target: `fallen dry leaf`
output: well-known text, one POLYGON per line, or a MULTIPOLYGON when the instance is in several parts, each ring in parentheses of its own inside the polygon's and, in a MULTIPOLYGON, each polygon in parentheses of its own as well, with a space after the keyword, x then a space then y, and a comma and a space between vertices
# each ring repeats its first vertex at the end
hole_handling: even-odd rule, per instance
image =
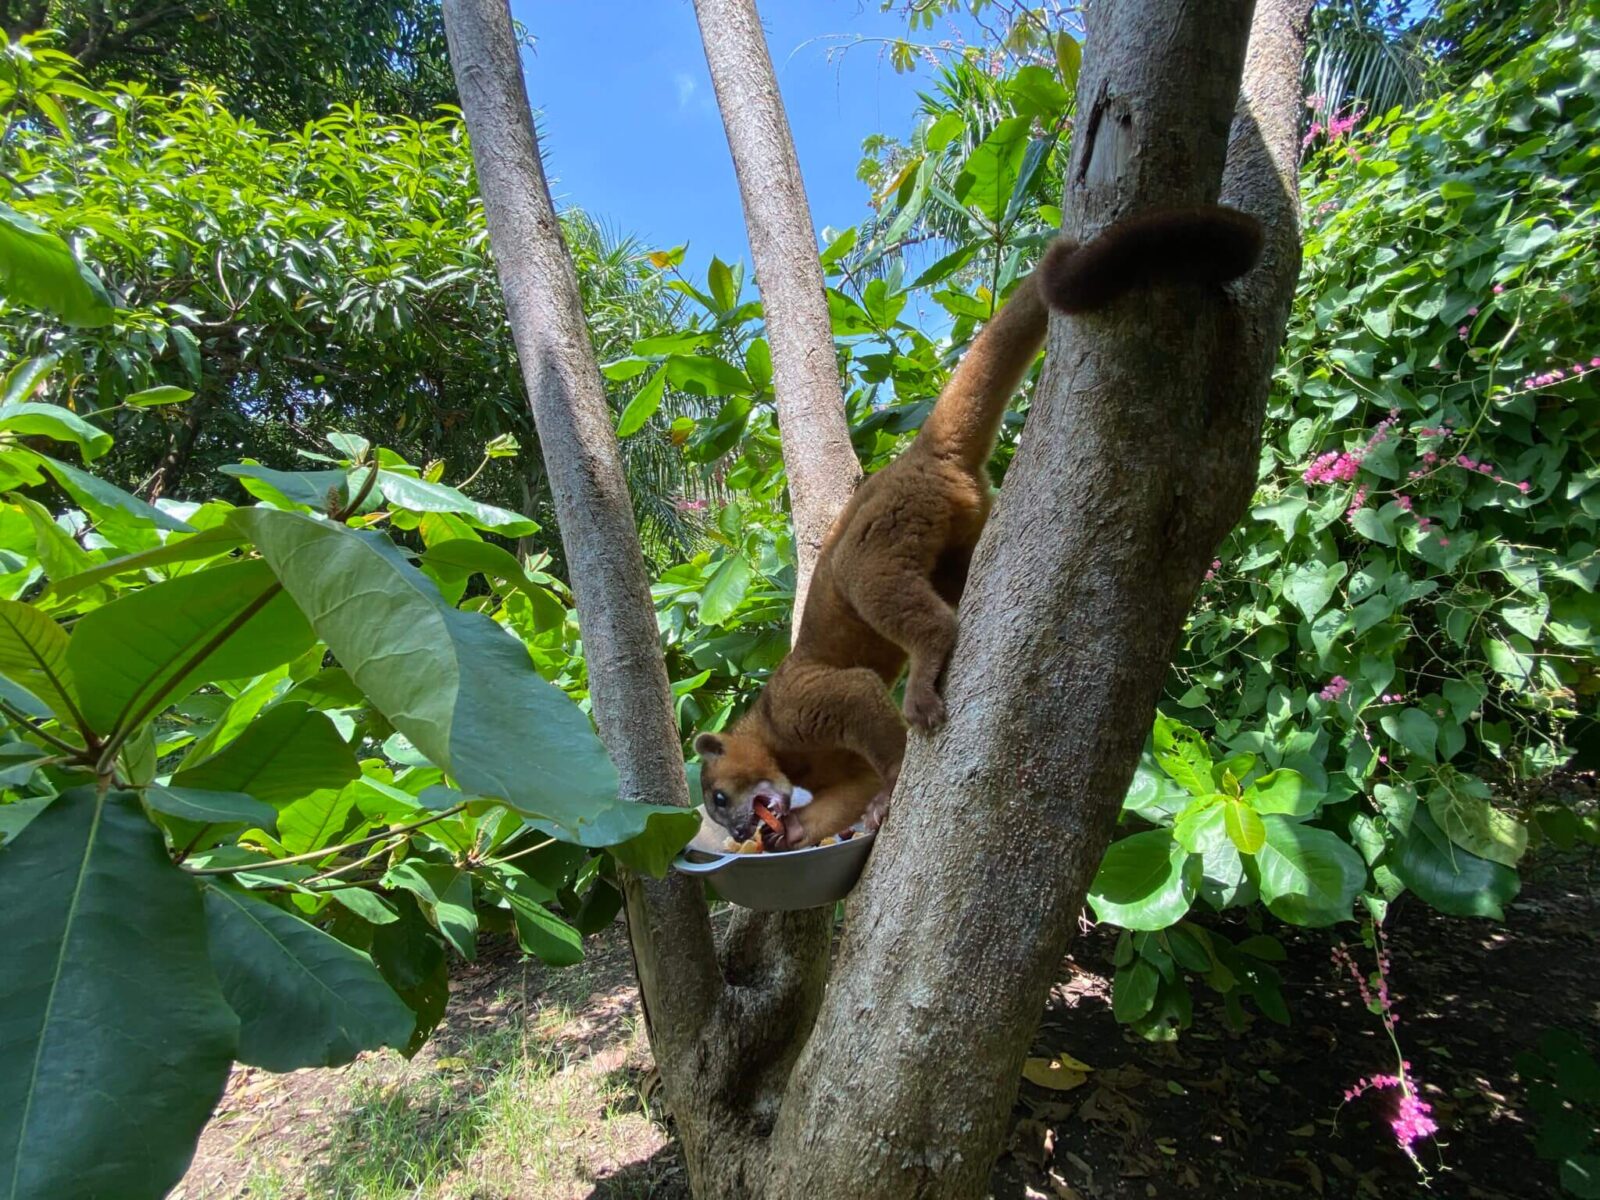
POLYGON ((1087 1079, 1088 1073, 1094 1069, 1069 1056, 1063 1055, 1053 1059, 1039 1057, 1026 1059, 1022 1076, 1031 1083, 1056 1091, 1065 1091, 1080 1087, 1087 1079))

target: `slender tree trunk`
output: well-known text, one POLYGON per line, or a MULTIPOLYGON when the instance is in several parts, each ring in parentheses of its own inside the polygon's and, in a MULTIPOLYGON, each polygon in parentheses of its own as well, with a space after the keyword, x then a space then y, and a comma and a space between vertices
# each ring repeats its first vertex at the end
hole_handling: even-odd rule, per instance
POLYGON ((794 624, 797 628, 811 569, 829 528, 860 480, 861 470, 850 440, 814 228, 790 130, 754 0, 694 0, 703 43, 737 175, 771 349, 779 428, 792 501, 798 568, 794 624))
MULTIPOLYGON (((1124 301, 1105 314, 1054 322, 1048 363, 1018 456, 975 562, 947 687, 951 722, 936 739, 914 738, 893 813, 856 894, 831 987, 820 995, 825 920, 736 918, 718 956, 697 888, 627 879, 628 913, 650 1033, 697 1195, 795 1200, 981 1196, 1001 1144, 1022 1058, 1125 792, 1180 628, 1216 544, 1242 512, 1252 486, 1267 384, 1299 262, 1294 201, 1298 74, 1308 0, 1261 0, 1237 112, 1250 0, 1176 8, 1151 0, 1094 6, 1077 110, 1082 114, 1065 206, 1067 228, 1083 234, 1128 211, 1215 198, 1225 177, 1228 199, 1270 222, 1268 254, 1229 299, 1175 290, 1124 301)), ((599 724, 631 797, 684 802, 669 695, 615 439, 538 156, 505 0, 445 0, 446 26, 500 271, 576 587, 599 724)))

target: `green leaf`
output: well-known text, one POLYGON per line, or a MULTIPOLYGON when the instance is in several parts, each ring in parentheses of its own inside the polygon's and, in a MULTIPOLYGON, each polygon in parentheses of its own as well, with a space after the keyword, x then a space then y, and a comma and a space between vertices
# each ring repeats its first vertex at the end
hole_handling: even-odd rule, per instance
POLYGON ((415 1025, 414 1015, 383 979, 369 957, 301 919, 238 888, 209 881, 203 885, 210 952, 224 996, 240 1019, 238 1060, 276 1072, 347 1064, 361 1051, 384 1046, 404 1047, 415 1025))
POLYGON ((451 609, 432 584, 385 541, 300 514, 257 509, 237 511, 231 518, 251 536, 321 637, 372 703, 422 752, 469 793, 503 799, 548 832, 591 846, 613 846, 628 865, 658 875, 700 826, 697 812, 621 801, 614 769, 583 713, 564 694, 537 675, 525 646, 487 617, 451 609))
POLYGON ((59 361, 59 355, 52 353, 20 360, 7 372, 0 384, 0 409, 27 401, 48 377, 59 361))
POLYGON ((1521 885, 1517 872, 1506 866, 1484 859, 1452 844, 1425 807, 1418 809, 1397 860, 1390 865, 1398 878, 1428 904, 1447 915, 1487 917, 1500 921, 1504 917, 1502 905, 1517 895, 1521 885))
POLYGON ((347 887, 328 891, 330 898, 361 918, 375 925, 392 924, 400 919, 397 911, 390 902, 374 892, 358 887, 347 887))
POLYGON ((737 301, 737 290, 730 267, 714 255, 708 271, 708 289, 720 312, 726 312, 732 309, 737 301))
POLYGON ((1414 787, 1401 781, 1393 784, 1377 784, 1373 790, 1374 803, 1395 834, 1403 837, 1408 833, 1416 810, 1417 796, 1414 787))
POLYGON ((1259 506, 1251 510, 1250 515, 1253 520, 1274 523, 1281 531, 1286 541, 1292 539, 1298 519, 1309 508, 1309 502, 1305 497, 1291 495, 1269 504, 1259 506))
POLYGON ((185 537, 175 538, 157 547, 108 561, 80 574, 69 576, 53 583, 51 589, 54 595, 66 599, 106 579, 169 565, 217 558, 229 553, 245 539, 227 527, 219 526, 185 537))
POLYGON ((751 577, 750 565, 743 555, 735 553, 725 558, 704 588, 699 609, 701 622, 711 625, 723 625, 743 600, 751 577))
POLYGON ((318 512, 328 512, 330 492, 341 506, 349 501, 348 474, 344 469, 300 472, 285 472, 247 462, 240 464, 228 464, 217 468, 224 474, 238 478, 247 492, 259 499, 275 504, 282 502, 304 506, 318 512))
POLYGON ((350 789, 324 787, 299 796, 285 804, 277 818, 278 839, 284 850, 293 856, 325 848, 338 841, 348 825, 355 806, 355 797, 350 789))
POLYGON ((750 395, 755 390, 743 371, 713 356, 674 354, 669 356, 663 369, 668 383, 676 389, 695 395, 710 397, 750 395))
POLYGON ((1486 795, 1473 795, 1460 786, 1452 788, 1442 783, 1429 791, 1426 808, 1441 831, 1457 846, 1485 859, 1509 867, 1516 867, 1527 850, 1528 832, 1526 827, 1512 816, 1495 808, 1486 795))
POLYGON ((461 515, 475 527, 492 530, 508 538, 529 536, 539 531, 538 524, 521 515, 507 510, 473 501, 454 488, 381 469, 378 474, 376 490, 395 507, 418 512, 441 512, 461 515))
POLYGON ((1298 824, 1281 814, 1265 817, 1266 843, 1256 855, 1262 897, 1272 913, 1290 924, 1312 927, 1325 926, 1353 918, 1352 905, 1367 879, 1367 866, 1355 850, 1331 831, 1298 824))
POLYGON ((658 411, 663 398, 666 381, 666 371, 664 367, 658 369, 640 389, 624 409, 618 421, 617 437, 626 437, 638 431, 658 411))
POLYGON ((1296 770, 1280 769, 1258 777, 1244 791, 1243 798, 1257 813, 1268 814, 1274 813, 1300 817, 1311 815, 1320 803, 1320 796, 1296 770))
POLYGON ((1159 988, 1160 978, 1156 969, 1141 958, 1129 966, 1116 972, 1113 983, 1113 1014, 1117 1021, 1124 1023, 1135 1021, 1149 1012, 1153 1006, 1159 988))
POLYGON ((1189 869, 1190 855, 1175 839, 1170 829, 1157 829, 1129 836, 1113 844, 1102 861, 1088 896, 1098 920, 1113 923, 1130 930, 1159 930, 1174 924, 1187 912, 1195 895, 1194 871, 1189 869))
POLYGON ((1193 796, 1202 797, 1214 792, 1211 754, 1203 738, 1194 730, 1158 713, 1154 728, 1155 759, 1168 775, 1193 796))
POLYGON ((63 490, 104 528, 110 531, 116 526, 151 527, 171 532, 194 533, 192 526, 101 479, 47 456, 39 455, 39 464, 54 477, 63 490))
POLYGON ((1407 708, 1398 713, 1387 713, 1381 717, 1380 724, 1384 731, 1402 745, 1413 755, 1425 762, 1431 763, 1435 761, 1435 750, 1438 734, 1438 726, 1435 720, 1421 709, 1407 708))
POLYGON ((255 676, 303 654, 315 640, 309 625, 263 561, 251 560, 217 566, 140 589, 85 614, 75 625, 66 657, 80 690, 84 716, 100 734, 159 712, 168 700, 204 683, 255 676))
POLYGON ((0 430, 26 436, 42 436, 56 441, 72 443, 78 447, 86 463, 100 457, 111 449, 114 440, 111 434, 91 424, 76 413, 56 404, 25 402, 0 407, 0 430))
POLYGON ((278 816, 275 809, 252 796, 239 792, 226 792, 157 785, 152 785, 141 792, 144 802, 150 809, 185 820, 205 824, 247 824, 269 831, 275 828, 278 816))
POLYGON ((247 794, 274 806, 284 806, 321 789, 338 789, 361 774, 353 753, 328 716, 298 703, 279 703, 246 727, 242 733, 219 752, 176 773, 171 780, 172 788, 247 794))
POLYGON ((72 326, 97 327, 109 324, 114 316, 109 295, 97 277, 81 264, 66 243, 6 205, 0 203, 0 294, 20 305, 53 313, 72 326))
POLYGON ((64 724, 81 725, 72 673, 68 660, 69 638, 57 623, 30 605, 8 600, 0 600, 0 673, 41 699, 64 724))
POLYGON ((408 860, 393 867, 384 878, 386 886, 406 888, 424 901, 434 924, 454 948, 468 961, 474 961, 478 923, 473 905, 472 873, 460 866, 408 860))
POLYGON ((980 210, 994 227, 1001 222, 1015 187, 1029 140, 1032 120, 1028 115, 1001 120, 969 157, 953 188, 954 197, 962 203, 980 210))
POLYGON ((169 862, 160 836, 127 793, 97 794, 87 786, 62 793, 17 839, 0 848, 0 939, 7 963, 0 977, 0 1154, 0 1173, 9 1197, 66 1200, 164 1196, 183 1176, 204 1123, 223 1090, 238 1038, 238 1020, 225 1002, 208 956, 202 905, 193 882, 169 862))
MULTIPOLYGON (((582 937, 577 930, 557 916, 526 891, 518 888, 518 879, 513 875, 507 882, 491 879, 494 889, 509 905, 515 922, 519 944, 524 951, 553 966, 571 965, 583 959, 582 937)), ((532 883, 526 875, 520 879, 532 883)))
POLYGON ((1286 573, 1283 588, 1283 595, 1297 606, 1308 621, 1313 621, 1326 607, 1347 571, 1347 565, 1341 561, 1330 565, 1316 562, 1304 563, 1286 573))
POLYGON ((1265 844, 1266 832, 1261 817, 1245 803, 1229 799, 1222 804, 1226 832, 1230 840, 1241 853, 1254 856, 1265 844))
POLYGON ((193 397, 195 393, 190 390, 170 385, 162 385, 133 393, 124 397, 123 403, 130 407, 141 408, 162 406, 185 402, 193 397))

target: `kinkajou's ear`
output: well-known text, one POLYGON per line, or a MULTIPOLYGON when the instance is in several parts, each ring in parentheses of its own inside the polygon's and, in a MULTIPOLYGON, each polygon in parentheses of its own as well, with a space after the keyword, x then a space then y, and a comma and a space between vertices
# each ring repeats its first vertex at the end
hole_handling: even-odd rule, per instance
POLYGON ((715 758, 723 754, 725 747, 720 737, 712 733, 698 733, 695 738, 693 744, 696 753, 703 759, 715 758))

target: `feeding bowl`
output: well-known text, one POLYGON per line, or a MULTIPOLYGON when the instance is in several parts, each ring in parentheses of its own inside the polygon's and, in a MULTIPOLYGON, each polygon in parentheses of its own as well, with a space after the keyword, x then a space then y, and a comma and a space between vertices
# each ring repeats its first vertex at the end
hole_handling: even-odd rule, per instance
POLYGON ((858 831, 847 841, 794 851, 745 854, 711 851, 693 842, 672 864, 680 873, 709 879, 719 897, 743 907, 764 911, 800 910, 830 904, 844 898, 854 886, 864 868, 874 835, 858 831))

